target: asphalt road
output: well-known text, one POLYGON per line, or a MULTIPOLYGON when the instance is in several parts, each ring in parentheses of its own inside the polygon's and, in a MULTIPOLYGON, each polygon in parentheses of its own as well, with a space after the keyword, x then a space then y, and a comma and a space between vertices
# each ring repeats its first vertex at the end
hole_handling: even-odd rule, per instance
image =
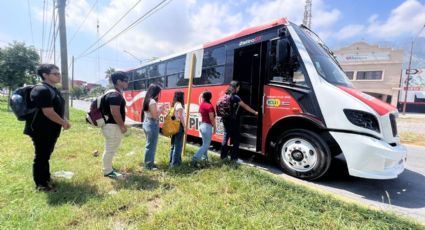
MULTIPOLYGON (((283 177, 294 182, 319 189, 336 195, 344 199, 354 200, 365 205, 393 212, 399 215, 404 215, 425 223, 425 147, 410 145, 406 145, 408 149, 408 158, 405 171, 396 179, 386 180, 375 180, 358 178, 349 176, 344 159, 336 159, 333 163, 327 176, 319 181, 311 182, 300 180, 289 176, 285 174, 276 166, 266 161, 263 157, 246 153, 241 154, 245 164, 264 170, 283 177)), ((82 110, 87 111, 91 102, 81 101, 74 101, 74 107, 82 110)))
POLYGON ((254 157, 244 153, 244 162, 250 165, 283 177, 296 183, 308 186, 334 194, 343 199, 360 202, 364 205, 381 209, 412 218, 425 223, 425 147, 410 145, 405 145, 408 149, 408 158, 405 171, 396 179, 386 180, 376 180, 359 178, 348 175, 346 164, 344 159, 336 159, 333 163, 328 174, 322 179, 318 181, 312 182, 305 181, 294 178, 282 173, 278 167, 272 165, 259 157, 254 157))

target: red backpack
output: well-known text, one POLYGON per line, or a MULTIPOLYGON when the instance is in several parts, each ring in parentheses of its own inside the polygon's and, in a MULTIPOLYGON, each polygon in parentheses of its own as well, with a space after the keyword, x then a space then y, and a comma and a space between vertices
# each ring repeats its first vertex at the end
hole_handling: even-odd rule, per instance
POLYGON ((232 116, 232 108, 231 99, 232 95, 228 94, 224 94, 224 95, 220 97, 216 105, 216 107, 217 115, 223 118, 228 118, 232 116))
POLYGON ((112 90, 109 90, 104 94, 98 97, 91 103, 90 108, 86 115, 86 122, 93 126, 93 127, 97 127, 101 128, 105 125, 108 118, 109 117, 105 115, 105 110, 104 106, 105 102, 105 97, 107 94, 116 92, 118 91, 114 89, 110 89, 112 90))

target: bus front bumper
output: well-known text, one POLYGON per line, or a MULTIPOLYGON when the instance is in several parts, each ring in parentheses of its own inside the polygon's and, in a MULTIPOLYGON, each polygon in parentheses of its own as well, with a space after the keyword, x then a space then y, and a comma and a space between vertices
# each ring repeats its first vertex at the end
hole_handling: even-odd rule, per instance
POLYGON ((346 159, 348 168, 349 174, 353 176, 372 179, 388 179, 397 178, 404 170, 405 166, 407 151, 404 146, 399 144, 395 146, 392 146, 385 142, 368 136, 356 134, 337 132, 331 132, 331 134, 339 145, 346 159))

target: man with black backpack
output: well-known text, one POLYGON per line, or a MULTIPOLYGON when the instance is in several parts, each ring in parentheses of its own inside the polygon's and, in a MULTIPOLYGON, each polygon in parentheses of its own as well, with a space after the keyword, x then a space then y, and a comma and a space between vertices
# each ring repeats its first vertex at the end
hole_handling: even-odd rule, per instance
POLYGON ((36 109, 33 115, 26 120, 24 134, 31 136, 35 150, 35 156, 33 164, 33 178, 36 185, 36 191, 46 191, 44 192, 54 191, 53 185, 51 182, 49 161, 62 128, 66 130, 70 128, 70 124, 64 117, 64 108, 65 102, 55 85, 61 81, 61 75, 57 66, 52 64, 42 64, 37 68, 37 73, 42 79, 42 83, 33 87, 30 94, 30 98, 36 109))
POLYGON ((240 97, 236 94, 240 91, 240 83, 237 81, 232 81, 225 94, 218 100, 217 107, 217 111, 218 115, 222 117, 224 128, 224 134, 221 146, 221 159, 223 160, 227 159, 228 153, 228 147, 227 143, 230 139, 233 145, 231 151, 231 161, 238 162, 238 154, 240 139, 240 117, 239 108, 241 107, 247 111, 257 116, 258 112, 253 109, 242 101, 240 97))

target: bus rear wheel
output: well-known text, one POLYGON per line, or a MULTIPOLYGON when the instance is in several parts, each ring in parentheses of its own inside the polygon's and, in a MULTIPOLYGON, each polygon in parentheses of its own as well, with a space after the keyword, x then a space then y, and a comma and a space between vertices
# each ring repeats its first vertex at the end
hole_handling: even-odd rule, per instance
POLYGON ((324 175, 330 166, 332 157, 328 146, 319 135, 311 131, 303 129, 293 129, 285 132, 279 138, 276 147, 276 153, 278 162, 285 173, 298 178, 309 180, 314 180, 319 178, 324 175))

